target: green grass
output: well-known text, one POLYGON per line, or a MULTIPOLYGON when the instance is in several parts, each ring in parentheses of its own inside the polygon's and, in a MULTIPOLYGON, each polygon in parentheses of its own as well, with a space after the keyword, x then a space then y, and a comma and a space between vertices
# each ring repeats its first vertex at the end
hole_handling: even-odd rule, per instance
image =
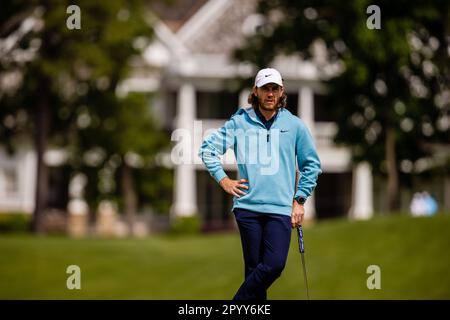
MULTIPOLYGON (((241 247, 238 233, 201 236, 157 236, 144 239, 72 239, 61 237, 37 237, 29 235, 0 235, 0 299, 230 299, 240 284, 243 277, 243 267, 241 247), (81 268, 81 290, 67 290, 66 285, 66 267, 73 264, 81 268)), ((412 218, 404 216, 380 217, 364 222, 353 222, 342 220, 323 222, 304 229, 306 257, 311 299, 450 299, 450 215, 441 215, 430 218, 412 218), (381 269, 381 290, 369 290, 365 284, 369 275, 365 272, 369 265, 378 265, 381 269)), ((286 267, 281 277, 269 290, 269 299, 305 299, 304 284, 296 236, 293 232, 291 246, 286 267)))

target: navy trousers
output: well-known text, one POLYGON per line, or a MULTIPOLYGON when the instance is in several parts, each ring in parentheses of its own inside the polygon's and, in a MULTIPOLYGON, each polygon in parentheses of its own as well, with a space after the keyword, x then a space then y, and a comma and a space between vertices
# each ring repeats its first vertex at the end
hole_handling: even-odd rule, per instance
POLYGON ((291 234, 291 217, 278 214, 259 213, 243 209, 235 208, 234 213, 239 228, 241 239, 245 268, 245 279, 232 300, 267 300, 267 290, 270 286, 281 274, 285 266, 289 249, 291 234))

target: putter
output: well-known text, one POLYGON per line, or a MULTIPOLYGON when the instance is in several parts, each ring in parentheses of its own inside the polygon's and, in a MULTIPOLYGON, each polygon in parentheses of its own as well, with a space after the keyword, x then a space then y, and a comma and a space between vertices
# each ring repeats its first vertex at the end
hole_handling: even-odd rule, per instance
POLYGON ((299 250, 301 255, 301 259, 302 263, 303 271, 304 278, 306 290, 306 295, 308 300, 310 299, 309 296, 309 292, 307 278, 306 267, 304 255, 304 249, 303 232, 302 227, 300 224, 297 228, 299 244, 299 250))

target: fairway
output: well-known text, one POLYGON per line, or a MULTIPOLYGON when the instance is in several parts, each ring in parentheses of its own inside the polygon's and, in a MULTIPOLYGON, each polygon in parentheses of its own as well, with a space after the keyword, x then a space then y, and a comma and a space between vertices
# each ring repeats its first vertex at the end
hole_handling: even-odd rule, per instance
MULTIPOLYGON (((239 233, 197 236, 156 236, 143 239, 81 239, 77 240, 61 237, 36 237, 28 235, 0 235, 0 299, 231 299, 241 282, 243 271, 239 233), (66 286, 66 268, 70 265, 78 265, 81 270, 81 290, 68 290, 66 286)), ((347 220, 326 221, 304 228, 306 256, 310 293, 311 299, 450 299, 450 215, 441 215, 429 218, 413 218, 405 216, 379 217, 363 222, 351 222, 347 220), (369 290, 365 284, 369 276, 366 272, 368 265, 378 265, 381 270, 381 290, 369 290)), ((281 277, 268 292, 269 299, 305 299, 304 284, 296 235, 293 231, 287 265, 281 277)))

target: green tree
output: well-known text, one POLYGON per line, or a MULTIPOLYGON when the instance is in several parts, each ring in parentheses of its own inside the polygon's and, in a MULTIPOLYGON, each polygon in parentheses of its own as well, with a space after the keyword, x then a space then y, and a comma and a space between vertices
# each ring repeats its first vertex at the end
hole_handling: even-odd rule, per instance
MULTIPOLYGON (((91 183, 86 198, 91 207, 96 208, 100 200, 107 199, 116 200, 124 210, 128 220, 131 234, 133 234, 133 228, 135 217, 138 207, 140 193, 154 201, 157 208, 159 199, 142 190, 137 190, 142 183, 136 180, 136 176, 145 175, 147 171, 158 166, 155 158, 159 152, 170 146, 169 136, 159 129, 153 116, 148 107, 148 98, 145 94, 137 93, 131 93, 123 97, 117 97, 114 92, 109 95, 101 94, 94 94, 87 97, 86 106, 79 115, 79 119, 87 122, 75 131, 77 135, 77 150, 71 151, 73 167, 79 172, 83 172, 91 183), (88 153, 93 160, 86 160, 88 153)), ((147 177, 151 185, 166 191, 172 186, 166 186, 163 181, 164 177, 157 172, 153 172, 151 177, 147 177)), ((163 171, 162 168, 156 171, 163 171)))
MULTIPOLYGON (((111 125, 111 118, 120 119, 125 109, 119 107, 123 103, 139 117, 142 112, 144 100, 120 99, 115 94, 119 83, 128 75, 130 58, 140 53, 152 36, 152 30, 145 20, 146 9, 145 2, 140 0, 96 2, 86 0, 76 1, 80 11, 81 29, 69 29, 66 23, 74 11, 67 12, 67 8, 71 5, 71 1, 50 0, 42 1, 16 1, 3 3, 0 15, 1 49, 1 70, 2 80, 9 85, 0 88, 0 117, 5 126, 0 128, 1 141, 12 151, 16 136, 24 134, 34 139, 34 145, 37 152, 37 179, 35 208, 33 216, 33 231, 42 232, 42 213, 46 206, 48 187, 48 169, 43 160, 44 153, 48 148, 49 144, 66 147, 76 145, 82 141, 79 135, 81 129, 92 126, 98 130, 90 137, 101 136, 111 125), (102 109, 109 109, 109 117, 102 118, 102 109), (92 112, 92 117, 84 113, 92 112)), ((120 126, 130 140, 135 134, 127 130, 132 122, 120 126)), ((128 141, 131 150, 135 149, 136 138, 128 141)), ((118 144, 114 145, 122 155, 125 148, 123 141, 120 149, 118 144)), ((147 152, 149 150, 138 146, 139 151, 147 152)), ((107 147, 111 150, 115 147, 107 147)))
POLYGON ((370 161, 374 171, 387 175, 388 206, 392 210, 399 208, 399 174, 419 173, 439 163, 433 155, 436 151, 436 145, 449 143, 450 75, 449 53, 450 47, 450 3, 444 0, 430 2, 418 1, 377 1, 381 16, 381 29, 370 29, 366 23, 373 11, 367 11, 372 2, 368 0, 355 0, 344 3, 336 0, 307 1, 285 0, 261 0, 258 9, 265 19, 255 35, 247 39, 246 45, 235 52, 236 59, 253 62, 256 66, 266 66, 279 54, 297 55, 304 59, 314 59, 313 46, 320 39, 326 49, 327 58, 330 63, 340 63, 343 68, 334 78, 324 80, 329 90, 329 109, 338 125, 338 131, 334 141, 351 146, 354 161, 370 161))

